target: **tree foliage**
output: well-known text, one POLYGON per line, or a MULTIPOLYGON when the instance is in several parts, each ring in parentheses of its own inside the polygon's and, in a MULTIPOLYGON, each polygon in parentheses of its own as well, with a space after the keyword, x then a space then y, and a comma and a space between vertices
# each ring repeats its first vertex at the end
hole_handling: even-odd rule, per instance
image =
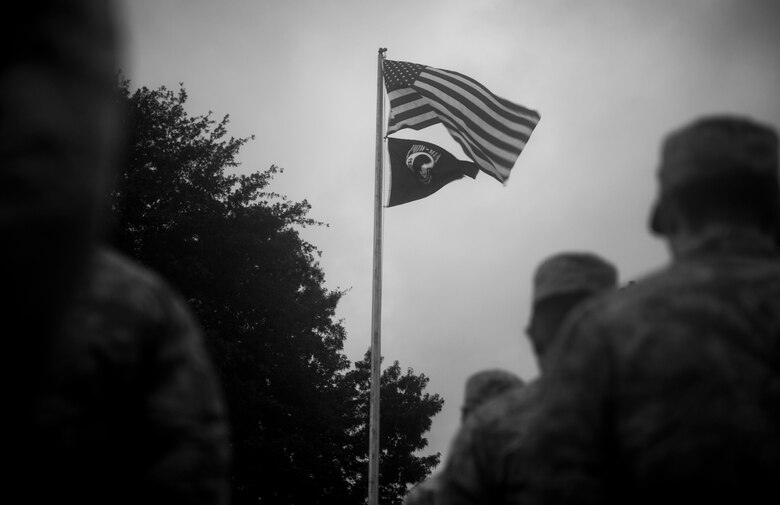
MULTIPOLYGON (((228 115, 217 121, 209 114, 190 117, 183 107, 188 97, 182 85, 179 90, 140 88, 132 92, 128 81, 120 84, 120 96, 128 112, 128 157, 111 194, 114 222, 110 239, 116 247, 159 272, 184 294, 205 328, 210 350, 224 386, 230 412, 234 458, 232 475, 233 503, 306 504, 359 504, 365 502, 367 465, 368 361, 351 364, 342 351, 345 337, 343 322, 335 318, 336 307, 344 292, 327 290, 318 260, 320 252, 298 234, 303 227, 324 225, 308 217, 310 207, 306 200, 294 202, 268 189, 273 177, 283 171, 276 167, 242 176, 228 171, 237 167, 237 154, 250 139, 227 136, 228 115)), ((438 461, 439 455, 416 456, 428 443, 423 436, 443 402, 438 395, 423 393, 429 379, 410 370, 403 374, 397 361, 382 374, 382 459, 380 465, 383 503, 398 503, 407 486, 424 478, 438 461)))
MULTIPOLYGON (((383 369, 380 380, 380 434, 379 495, 381 503, 400 503, 407 490, 407 484, 422 481, 439 462, 440 455, 419 456, 415 455, 427 446, 428 442, 423 435, 431 428, 431 418, 441 410, 444 401, 437 395, 424 392, 429 380, 424 374, 416 375, 412 369, 402 372, 399 362, 395 360, 392 366, 383 369)), ((356 433, 362 448, 368 447, 369 440, 367 420, 369 415, 371 354, 369 350, 362 361, 354 363, 355 368, 346 374, 346 380, 358 391, 357 404, 361 410, 357 416, 362 420, 356 433)), ((362 475, 354 487, 360 497, 368 493, 366 475, 362 475)), ((359 465, 367 465, 367 454, 359 460, 359 465)))

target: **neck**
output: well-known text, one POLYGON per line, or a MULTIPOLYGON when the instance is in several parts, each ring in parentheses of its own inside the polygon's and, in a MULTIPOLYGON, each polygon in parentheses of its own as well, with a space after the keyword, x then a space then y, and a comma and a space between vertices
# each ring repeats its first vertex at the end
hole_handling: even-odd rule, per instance
POLYGON ((537 358, 537 362, 539 371, 539 375, 542 376, 546 375, 549 366, 546 354, 540 354, 537 358))
POLYGON ((712 223, 694 231, 684 227, 678 232, 668 237, 668 242, 672 255, 676 258, 694 253, 700 250, 714 247, 718 249, 732 250, 755 249, 772 249, 774 245, 774 239, 773 235, 752 224, 734 223, 712 223))

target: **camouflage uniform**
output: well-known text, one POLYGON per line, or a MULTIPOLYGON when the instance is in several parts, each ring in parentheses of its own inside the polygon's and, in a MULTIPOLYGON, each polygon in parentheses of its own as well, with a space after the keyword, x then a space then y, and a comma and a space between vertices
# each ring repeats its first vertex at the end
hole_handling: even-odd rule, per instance
POLYGON ((453 443, 447 463, 442 475, 437 504, 492 504, 505 503, 516 491, 518 474, 512 466, 510 456, 516 452, 522 443, 529 420, 534 413, 539 386, 538 379, 525 386, 505 393, 489 402, 476 411, 458 433, 453 443))
POLYGON ((484 404, 508 390, 513 390, 524 386, 524 381, 514 373, 500 369, 489 369, 477 372, 469 376, 466 382, 464 390, 464 396, 461 409, 462 414, 461 419, 466 420, 478 409, 484 404))
MULTIPOLYGON (((525 384, 521 378, 510 372, 499 369, 488 369, 473 374, 467 379, 464 391, 464 398, 462 406, 462 420, 467 420, 484 404, 490 402, 490 400, 508 391, 521 390, 525 384)), ((411 488, 403 500, 404 505, 431 505, 438 502, 437 496, 441 487, 442 475, 440 471, 411 488)))
POLYGON ((221 390, 203 344, 202 331, 182 299, 158 277, 114 252, 102 249, 94 254, 84 283, 77 290, 47 360, 47 371, 34 398, 29 428, 32 472, 46 483, 30 492, 40 504, 45 497, 67 498, 68 503, 126 503, 207 504, 226 503, 229 453, 226 413, 221 390))
MULTIPOLYGON (((464 424, 456 437, 440 481, 440 489, 436 503, 451 505, 514 503, 521 491, 525 470, 518 467, 530 421, 537 412, 541 379, 537 379, 523 388, 516 388, 503 393, 480 407, 464 424)), ((540 264, 535 273, 533 301, 536 313, 541 303, 562 296, 576 294, 576 303, 615 287, 617 282, 617 272, 613 266, 597 256, 587 253, 561 253, 550 257, 540 264)), ((538 340, 553 341, 554 335, 537 335, 538 340)), ((545 328, 552 332, 557 326, 545 328)), ((567 311, 572 309, 567 303, 567 311)))
POLYGON ((436 473, 411 488, 403 500, 403 505, 433 505, 436 501, 436 497, 440 487, 441 473, 436 473))
MULTIPOLYGON (((529 458, 524 461, 531 478, 522 498, 522 503, 780 503, 780 262, 770 233, 731 224, 714 225, 689 234, 664 224, 661 208, 655 209, 652 229, 668 234, 673 241, 674 259, 672 265, 586 307, 567 323, 553 351, 554 358, 542 388, 543 405, 529 430, 529 458)), ((750 171, 765 172, 768 186, 777 185, 777 137, 741 120, 713 118, 679 131, 665 145, 660 207, 673 202, 675 180, 688 180, 683 184, 702 184, 710 169, 736 172, 751 178, 750 171), (726 164, 724 160, 741 159, 739 163, 726 164)))
POLYGON ((17 4, 13 15, 0 17, 0 222, 0 274, 6 301, 0 307, 3 335, 2 369, 4 484, 5 502, 96 504, 226 504, 229 445, 223 397, 204 349, 203 334, 181 297, 156 276, 116 254, 98 247, 109 185, 122 143, 121 112, 116 103, 115 59, 119 51, 111 2, 96 0, 33 0, 17 4))

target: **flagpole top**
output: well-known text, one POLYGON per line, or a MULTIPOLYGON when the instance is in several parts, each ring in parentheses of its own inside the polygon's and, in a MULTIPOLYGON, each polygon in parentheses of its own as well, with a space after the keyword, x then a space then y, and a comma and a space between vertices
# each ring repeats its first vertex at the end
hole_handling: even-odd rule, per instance
POLYGON ((381 48, 381 46, 378 50, 379 54, 385 55, 384 54, 387 50, 387 48, 381 48))

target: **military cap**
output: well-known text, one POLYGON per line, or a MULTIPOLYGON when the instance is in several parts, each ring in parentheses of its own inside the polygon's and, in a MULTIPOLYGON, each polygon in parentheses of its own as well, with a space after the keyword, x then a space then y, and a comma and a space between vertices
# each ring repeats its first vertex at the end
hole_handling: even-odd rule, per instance
POLYGON ((660 194, 652 212, 651 229, 658 233, 664 232, 660 209, 664 203, 673 200, 677 191, 703 182, 731 177, 750 177, 766 181, 771 184, 778 185, 778 137, 774 129, 747 118, 723 115, 702 118, 669 134, 663 141, 660 166, 658 172, 660 194))
POLYGON ((592 294, 616 287, 618 274, 616 268, 609 262, 592 253, 580 252, 568 252, 554 255, 543 261, 537 268, 534 278, 534 289, 533 300, 534 304, 552 296, 567 294, 578 292, 592 294))
POLYGON ((472 410, 480 404, 504 391, 514 387, 522 386, 524 383, 522 379, 516 375, 508 371, 500 369, 491 369, 478 372, 471 375, 466 382, 463 407, 464 411, 472 410))

